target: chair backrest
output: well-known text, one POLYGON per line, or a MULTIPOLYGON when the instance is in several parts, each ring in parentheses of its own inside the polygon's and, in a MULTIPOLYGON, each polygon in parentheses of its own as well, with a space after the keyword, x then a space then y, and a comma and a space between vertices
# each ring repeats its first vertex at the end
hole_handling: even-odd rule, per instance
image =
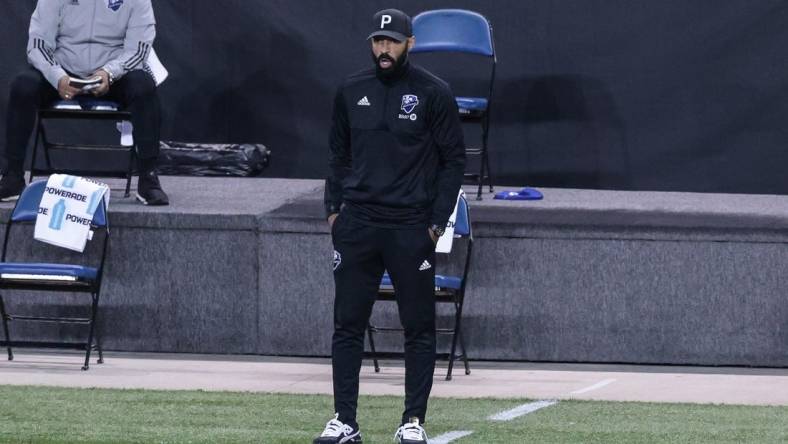
POLYGON ((416 39, 415 45, 412 49, 411 53, 449 51, 476 54, 490 57, 494 57, 494 47, 490 25, 485 17, 475 12, 458 9, 443 9, 423 12, 413 18, 413 32, 416 39))
MULTIPOLYGON (((38 214, 40 203, 47 184, 47 180, 38 180, 28 185, 21 194, 11 215, 11 221, 16 222, 31 221, 35 221, 38 214)), ((100 204, 95 211, 93 218, 93 225, 100 227, 106 227, 107 221, 105 206, 100 204)))
POLYGON ((464 195, 458 199, 457 208, 457 212, 454 229, 454 235, 462 237, 470 237, 472 233, 470 219, 470 213, 467 201, 464 195))

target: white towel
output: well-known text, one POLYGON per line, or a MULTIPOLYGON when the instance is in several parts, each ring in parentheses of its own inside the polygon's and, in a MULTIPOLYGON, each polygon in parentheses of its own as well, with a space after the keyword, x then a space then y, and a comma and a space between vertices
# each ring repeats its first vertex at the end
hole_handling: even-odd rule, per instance
POLYGON ((450 253, 452 249, 454 236, 454 229, 456 220, 459 201, 460 198, 465 196, 464 191, 460 188, 457 199, 453 212, 450 217, 443 235, 438 240, 435 251, 439 253, 450 253))
POLYGON ((81 177, 59 174, 53 174, 49 178, 41 200, 35 226, 34 239, 57 246, 80 252, 84 251, 86 241, 91 237, 90 225, 98 205, 104 205, 106 210, 109 200, 108 185, 81 177))
POLYGON ((158 86, 166 80, 169 75, 168 71, 163 65, 157 55, 155 49, 151 48, 147 60, 147 64, 154 79, 156 86, 158 86))

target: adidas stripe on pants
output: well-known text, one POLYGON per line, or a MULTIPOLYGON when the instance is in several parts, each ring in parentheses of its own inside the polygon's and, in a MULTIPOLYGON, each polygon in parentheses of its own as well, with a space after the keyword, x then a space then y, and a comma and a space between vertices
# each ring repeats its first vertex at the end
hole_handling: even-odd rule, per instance
POLYGON ((424 423, 434 370, 436 349, 434 279, 435 247, 426 227, 397 229, 373 227, 362 224, 343 211, 333 225, 335 297, 334 314, 335 328, 332 341, 332 357, 335 409, 343 423, 356 425, 357 400, 359 392, 359 372, 361 367, 365 332, 383 273, 387 269, 395 289, 400 320, 405 331, 405 408, 402 418, 405 423, 412 417, 418 417, 424 423))

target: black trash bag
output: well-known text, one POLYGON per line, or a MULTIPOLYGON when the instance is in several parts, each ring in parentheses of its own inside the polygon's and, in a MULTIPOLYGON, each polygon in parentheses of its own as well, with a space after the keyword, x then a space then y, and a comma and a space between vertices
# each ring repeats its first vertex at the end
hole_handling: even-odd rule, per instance
POLYGON ((248 177, 260 175, 269 164, 270 152, 263 144, 205 144, 162 141, 160 147, 160 156, 158 168, 158 172, 163 175, 214 176, 241 176, 248 177))

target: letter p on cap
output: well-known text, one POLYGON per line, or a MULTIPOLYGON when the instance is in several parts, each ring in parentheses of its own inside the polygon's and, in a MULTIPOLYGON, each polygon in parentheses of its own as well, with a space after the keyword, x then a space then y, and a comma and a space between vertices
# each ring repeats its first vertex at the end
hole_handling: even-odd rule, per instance
POLYGON ((393 18, 389 15, 382 15, 381 20, 381 24, 380 28, 383 29, 384 29, 385 25, 391 23, 392 19, 393 18))

